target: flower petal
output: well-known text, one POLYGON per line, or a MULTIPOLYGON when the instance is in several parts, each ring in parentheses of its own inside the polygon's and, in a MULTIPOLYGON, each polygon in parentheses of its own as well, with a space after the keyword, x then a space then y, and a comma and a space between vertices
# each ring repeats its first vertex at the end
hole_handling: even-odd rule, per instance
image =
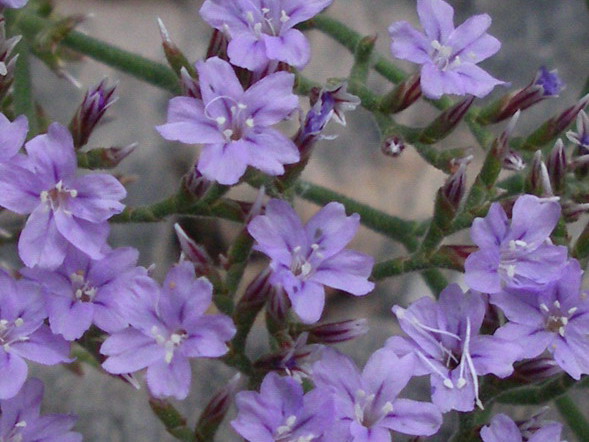
POLYGON ((202 101, 188 97, 176 97, 171 99, 168 106, 167 123, 156 127, 157 130, 163 138, 189 144, 212 143, 220 143, 224 141, 224 137, 213 119, 207 117, 202 101))

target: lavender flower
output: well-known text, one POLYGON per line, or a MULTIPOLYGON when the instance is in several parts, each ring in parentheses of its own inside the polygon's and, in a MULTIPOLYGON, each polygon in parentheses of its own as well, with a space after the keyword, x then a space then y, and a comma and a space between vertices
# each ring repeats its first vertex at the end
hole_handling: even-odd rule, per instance
POLYGON ((35 283, 21 280, 15 281, 5 271, 0 269, 0 335, 0 399, 7 399, 15 396, 23 385, 27 377, 28 368, 24 358, 45 365, 52 365, 68 361, 69 345, 63 338, 53 335, 44 321, 47 316, 40 290, 35 283))
POLYGON ((40 408, 44 390, 43 383, 38 379, 31 377, 22 387, 18 394, 10 399, 0 400, 0 440, 8 442, 81 442, 82 438, 81 434, 70 431, 77 419, 74 415, 60 415, 56 414, 40 416, 40 408))
POLYGON ((18 116, 12 123, 4 114, 0 113, 0 163, 6 162, 14 158, 24 144, 28 130, 28 121, 25 115, 18 116))
POLYGON ((392 308, 399 321, 401 327, 408 337, 394 336, 387 341, 386 347, 391 349, 401 357, 407 354, 416 355, 417 363, 414 371, 415 375, 431 374, 432 401, 444 412, 454 409, 460 411, 472 411, 475 403, 482 408, 479 396, 479 376, 492 373, 501 378, 508 376, 513 372, 513 363, 518 359, 521 350, 518 344, 493 336, 478 334, 485 314, 487 303, 481 294, 469 291, 464 294, 457 284, 452 284, 443 290, 437 303, 430 298, 425 297, 416 301, 407 309, 396 306, 392 308))
POLYGON ((236 184, 249 165, 271 175, 279 175, 285 172, 283 165, 297 162, 299 158, 298 150, 292 141, 276 130, 268 127, 287 118, 298 106, 298 99, 292 92, 294 81, 294 75, 283 72, 272 74, 259 81, 244 92, 230 64, 216 57, 197 63, 202 100, 189 97, 175 97, 170 102, 168 110, 168 122, 156 128, 165 139, 179 141, 185 143, 201 143, 205 145, 198 162, 198 170, 207 178, 226 185, 236 184))
POLYGON ((325 439, 322 434, 329 429, 333 421, 334 409, 333 399, 317 390, 304 394, 302 386, 292 378, 282 377, 272 371, 264 379, 261 386, 260 393, 249 391, 241 392, 236 395, 236 403, 238 414, 231 424, 235 430, 248 441, 255 442, 271 442, 278 441, 283 442, 308 441, 327 442, 332 439, 325 439))
POLYGON ((208 280, 201 278, 195 279, 194 266, 185 260, 171 269, 166 278, 162 289, 148 277, 138 278, 134 287, 135 296, 127 309, 127 318, 131 326, 113 334, 102 344, 100 352, 108 357, 102 367, 107 371, 114 374, 132 373, 147 367, 147 383, 152 394, 157 397, 172 396, 183 400, 188 394, 191 381, 189 358, 200 357, 220 357, 228 351, 225 343, 235 335, 235 328, 230 318, 224 315, 204 315, 212 300, 212 287, 208 280))
POLYGON ((589 374, 589 341, 586 337, 589 333, 589 302, 585 293, 581 292, 581 269, 577 260, 572 260, 562 271, 562 278, 549 284, 542 291, 518 291, 514 293, 506 291, 491 296, 491 302, 502 309, 509 322, 499 329, 496 335, 512 341, 526 342, 520 358, 531 358, 539 355, 547 349, 551 352, 558 365, 572 377, 578 380, 582 374, 589 374))
POLYGON ((480 434, 483 442, 502 442, 506 441, 515 442, 561 442, 561 434, 563 426, 559 422, 545 421, 539 424, 534 421, 534 425, 528 429, 528 422, 517 424, 509 417, 504 414, 497 414, 491 421, 490 425, 482 427, 480 434))
POLYGON ((391 351, 386 349, 379 350, 372 355, 361 374, 350 358, 332 349, 325 349, 321 360, 313 365, 313 380, 317 391, 323 392, 323 396, 332 396, 335 402, 335 413, 336 421, 325 440, 343 442, 371 441, 380 442, 391 441, 391 430, 412 435, 429 436, 435 434, 441 426, 443 416, 434 404, 406 399, 397 399, 398 395, 412 377, 414 362, 412 355, 399 358, 391 351))
POLYGON ((560 206, 554 198, 543 199, 532 195, 523 195, 517 199, 513 208, 511 224, 500 204, 494 202, 485 218, 474 219, 471 230, 471 237, 480 250, 470 255, 465 262, 465 279, 469 287, 482 292, 497 293, 502 290, 503 286, 513 288, 539 288, 558 277, 567 260, 567 247, 551 245, 549 236, 556 225, 560 216, 560 206))
POLYGON ((270 61, 281 61, 301 69, 307 64, 310 58, 310 45, 304 35, 293 26, 311 18, 331 4, 331 0, 206 0, 200 10, 201 17, 213 27, 224 33, 229 39, 227 53, 232 64, 254 71, 258 71, 266 68, 270 61))
POLYGON ((273 199, 267 204, 266 213, 253 219, 248 226, 248 230, 257 242, 255 248, 270 257, 273 274, 270 281, 274 284, 283 286, 292 304, 294 310, 304 323, 313 323, 319 320, 323 310, 325 299, 324 285, 346 291, 356 296, 366 294, 373 289, 374 284, 368 280, 373 264, 373 258, 365 254, 344 248, 351 240, 359 227, 359 215, 346 216, 343 205, 333 202, 328 204, 303 226, 296 213, 286 201, 273 199))
POLYGON ((126 196, 126 191, 116 178, 105 174, 92 174, 76 177, 76 157, 70 133, 61 125, 55 123, 50 126, 47 134, 37 136, 25 144, 28 157, 19 156, 19 161, 12 164, 0 164, 0 205, 19 214, 30 214, 19 240, 18 248, 20 257, 27 267, 57 268, 64 260, 68 247, 73 246, 94 259, 103 259, 102 249, 108 234, 107 219, 123 210, 124 205, 118 202, 126 196))
POLYGON ((476 64, 495 54, 501 46, 500 42, 486 32, 491 23, 491 19, 487 14, 475 15, 455 29, 453 22, 453 8, 447 3, 441 0, 417 0, 417 11, 425 33, 418 32, 406 21, 394 23, 389 28, 389 33, 392 39, 391 50, 393 56, 422 65, 421 72, 421 87, 424 95, 430 98, 437 99, 446 94, 485 96, 496 86, 505 83, 496 79, 480 68, 476 64))
POLYGON ((111 333, 125 328, 128 324, 123 312, 124 301, 130 294, 130 289, 135 278, 146 273, 144 268, 135 267, 139 253, 133 248, 121 248, 105 252, 105 258, 98 260, 92 260, 84 254, 76 250, 71 250, 66 257, 63 264, 55 271, 39 269, 24 269, 20 271, 27 277, 36 281, 44 287, 46 303, 51 329, 56 334, 60 334, 69 341, 80 338, 93 323, 106 332, 111 333))

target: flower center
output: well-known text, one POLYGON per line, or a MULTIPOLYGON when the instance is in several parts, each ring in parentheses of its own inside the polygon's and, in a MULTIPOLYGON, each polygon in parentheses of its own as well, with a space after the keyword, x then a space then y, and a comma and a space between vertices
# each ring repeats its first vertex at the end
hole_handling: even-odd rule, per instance
POLYGON ((96 295, 98 289, 92 285, 89 281, 85 280, 83 270, 79 270, 69 276, 72 283, 72 287, 74 291, 74 300, 82 302, 93 302, 96 295))
POLYGON ((283 24, 287 22, 290 18, 284 9, 280 10, 280 15, 277 14, 278 11, 273 11, 268 8, 264 7, 259 10, 249 10, 244 13, 244 16, 249 28, 253 32, 257 39, 261 38, 262 34, 276 36, 280 35, 283 24))
POLYGON ((17 318, 16 320, 10 321, 6 319, 0 319, 0 344, 6 353, 10 350, 10 346, 15 342, 19 342, 26 341, 29 339, 27 336, 19 336, 18 329, 24 325, 24 320, 21 318, 17 318))
POLYGON ((275 431, 273 437, 276 442, 310 442, 314 440, 317 436, 311 433, 306 435, 300 436, 292 436, 292 432, 296 427, 297 423, 297 417, 294 415, 289 415, 286 420, 284 424, 278 427, 275 431))
POLYGON ((67 209, 67 203, 70 198, 75 198, 79 195, 76 189, 68 189, 60 179, 53 189, 45 190, 40 193, 40 200, 54 211, 60 208, 65 212, 70 213, 67 209))
POLYGON ((379 422, 388 414, 392 412, 394 408, 391 402, 387 401, 383 406, 379 408, 375 407, 375 394, 368 394, 363 390, 361 389, 356 392, 355 396, 354 411, 357 421, 365 427, 370 428, 379 422))
POLYGON ((15 423, 14 427, 10 431, 5 437, 0 436, 0 442, 22 442, 24 439, 22 433, 21 435, 21 430, 27 426, 27 422, 24 420, 20 420, 19 422, 15 423))
POLYGON ((218 96, 209 102, 205 108, 204 112, 206 117, 210 120, 215 122, 219 130, 223 135, 227 143, 240 140, 246 135, 248 131, 254 127, 254 120, 247 111, 247 105, 237 101, 231 97, 227 96, 218 96), (230 115, 227 117, 222 115, 215 117, 209 113, 211 107, 215 104, 219 104, 218 101, 222 101, 222 106, 229 110, 230 115))
POLYGON ((453 50, 452 46, 442 45, 438 40, 434 40, 430 43, 433 49, 431 56, 434 63, 440 70, 444 71, 453 69, 459 66, 462 62, 459 55, 452 56, 453 50))
POLYGON ((566 327, 569 322, 570 318, 578 309, 577 307, 570 308, 566 313, 562 312, 560 301, 555 300, 551 307, 550 307, 543 303, 539 305, 545 316, 545 329, 553 333, 558 333, 562 338, 565 335, 566 327))
POLYGON ((164 347, 165 351, 165 355, 164 359, 167 364, 171 363, 175 351, 182 343, 188 336, 188 332, 186 330, 182 329, 177 330, 171 334, 167 338, 162 334, 160 332, 157 326, 154 325, 151 330, 151 334, 155 339, 158 344, 164 347))
POLYGON ((312 261, 320 260, 324 258, 323 254, 321 253, 319 244, 313 243, 307 253, 302 253, 302 247, 298 246, 293 249, 290 269, 295 276, 303 280, 308 278, 312 273, 316 265, 313 265, 312 261))

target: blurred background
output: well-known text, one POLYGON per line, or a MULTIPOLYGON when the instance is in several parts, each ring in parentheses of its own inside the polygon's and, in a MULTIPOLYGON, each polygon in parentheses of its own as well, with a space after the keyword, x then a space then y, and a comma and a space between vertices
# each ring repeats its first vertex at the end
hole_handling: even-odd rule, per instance
MULTIPOLYGON (((126 202, 129 206, 144 205, 165 198, 176 190, 180 177, 189 170, 198 154, 197 148, 163 140, 153 128, 165 122, 168 93, 87 59, 67 66, 67 70, 84 86, 80 89, 57 77, 40 62, 32 62, 34 94, 50 119, 67 124, 87 89, 106 77, 118 83, 119 100, 108 113, 112 121, 96 130, 89 144, 95 147, 138 143, 139 147, 118 169, 121 174, 137 177, 128 187, 129 195, 126 202)), ((474 14, 489 13, 494 20, 489 32, 503 42, 502 51, 482 64, 493 76, 512 83, 513 87, 522 87, 531 81, 539 67, 557 68, 567 87, 558 99, 544 102, 525 112, 515 131, 516 135, 527 133, 547 118, 570 105, 578 98, 589 70, 589 16, 584 0, 515 0, 500 2, 489 0, 457 0, 449 2, 456 8, 455 25, 474 14)), ((331 124, 326 132, 340 136, 334 141, 321 141, 302 178, 338 191, 389 213, 409 219, 424 219, 431 215, 435 191, 444 182, 444 175, 428 166, 409 146, 398 159, 381 154, 379 136, 368 112, 358 108, 348 119, 347 128, 331 124)), ((60 367, 33 367, 32 372, 46 381, 45 405, 48 412, 76 412, 80 417, 76 428, 91 442, 173 441, 149 410, 145 388, 138 392, 128 385, 88 368, 84 376, 77 376, 60 367)), ((81 32, 154 60, 165 62, 156 19, 161 18, 178 47, 194 62, 204 55, 211 31, 198 15, 201 0, 54 0, 57 10, 61 15, 86 14, 90 17, 78 27, 81 32)), ((374 293, 362 299, 334 293, 328 313, 329 319, 343 319, 360 316, 368 317, 371 330, 367 336, 342 348, 363 365, 371 352, 380 347, 398 329, 390 311, 393 304, 406 304, 430 292, 417 275, 409 275, 380 283, 374 293)), ((363 35, 378 35, 377 51, 389 54, 388 26, 394 21, 407 20, 419 27, 414 0, 334 0, 327 14, 348 24, 363 35)), ((178 256, 172 225, 176 219, 152 225, 115 225, 111 237, 112 246, 130 245, 141 250, 141 265, 157 264, 155 276, 162 277, 178 256)), ((353 59, 347 51, 319 32, 308 33, 313 49, 312 61, 303 73, 317 82, 348 75, 353 59)), ((195 360, 192 394, 177 406, 193 423, 210 396, 232 376, 234 371, 215 361, 195 360)), ((404 255, 402 247, 362 227, 351 247, 373 255, 378 260, 404 255)), ((200 240, 214 253, 222 252, 238 230, 229 223, 198 220, 200 240)), ((430 105, 419 103, 400 115, 399 119, 403 124, 424 125, 438 113, 430 105)), ((477 146, 473 139, 464 129, 458 129, 452 136, 438 144, 439 148, 477 146)), ((254 328, 250 345, 252 354, 261 354, 265 347, 264 329, 260 326, 254 328)), ((295 209, 307 220, 318 208, 298 199, 295 209)), ((381 94, 391 86, 373 72, 368 84, 381 94)), ((256 193, 245 187, 232 190, 231 196, 252 200, 256 193)), ((258 257, 243 279, 248 283, 266 261, 258 257)), ((239 441, 226 424, 218 435, 218 441, 239 441)), ((468 178, 473 179, 482 158, 476 149, 468 178)), ((461 234, 452 239, 456 243, 467 243, 469 235, 461 234)), ((426 388, 418 383, 411 395, 417 398, 426 388)), ((414 72, 417 67, 408 63, 399 63, 408 72, 414 72)), ((504 93, 505 89, 498 88, 488 100, 504 93)), ((448 436, 442 433, 437 440, 445 440, 448 436)), ((286 129, 294 133, 295 126, 286 129)))

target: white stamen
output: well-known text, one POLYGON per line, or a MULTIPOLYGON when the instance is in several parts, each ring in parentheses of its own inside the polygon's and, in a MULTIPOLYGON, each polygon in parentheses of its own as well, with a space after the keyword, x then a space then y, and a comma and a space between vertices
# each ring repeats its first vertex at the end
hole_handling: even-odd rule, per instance
POLYGON ((540 309, 546 313, 549 312, 549 309, 545 303, 541 303, 540 305, 540 309))
POLYGON ((247 118, 245 122, 246 126, 250 127, 250 128, 254 127, 254 119, 252 118, 247 118))
POLYGON ((247 11, 245 15, 246 15, 246 20, 251 23, 253 24, 255 20, 254 21, 254 16, 252 12, 253 11, 247 11))
POLYGON ((231 140, 231 138, 234 133, 234 131, 230 129, 226 129, 222 132, 225 137, 225 138, 227 141, 231 140))
POLYGON ((283 24, 291 18, 287 15, 285 10, 281 10, 281 15, 280 20, 283 24))
POLYGON ((301 251, 302 247, 301 246, 297 246, 293 249, 293 253, 299 253, 301 251))
POLYGON ((458 379, 456 386, 459 389, 463 388, 467 383, 466 379, 462 377, 458 379))
POLYGON ((220 126, 221 126, 226 123, 227 119, 225 117, 221 116, 216 118, 215 119, 216 123, 220 126))
POLYGON ((559 301, 557 300, 555 300, 553 304, 557 309, 560 309, 561 307, 561 305, 559 301))
POLYGON ((563 326, 559 327, 558 332, 561 337, 564 337, 565 333, 565 328, 566 327, 563 326))
POLYGON ((508 265, 506 267, 507 276, 510 278, 513 278, 515 274, 516 268, 516 266, 512 264, 508 265))
POLYGON ((385 415, 389 414, 390 413, 394 410, 393 404, 389 401, 387 401, 383 407, 382 409, 382 413, 385 415))
POLYGON ((573 315, 578 309, 578 307, 573 307, 569 309, 567 313, 569 314, 569 316, 573 315))
POLYGON ((15 424, 15 427, 23 428, 27 426, 27 424, 25 420, 22 420, 20 421, 15 424))
POLYGON ((243 103, 239 102, 237 105, 237 107, 241 110, 243 110, 247 108, 247 105, 243 103))
POLYGON ((450 389, 453 389, 454 387, 454 385, 452 381, 448 378, 444 380, 443 383, 444 386, 450 389))

